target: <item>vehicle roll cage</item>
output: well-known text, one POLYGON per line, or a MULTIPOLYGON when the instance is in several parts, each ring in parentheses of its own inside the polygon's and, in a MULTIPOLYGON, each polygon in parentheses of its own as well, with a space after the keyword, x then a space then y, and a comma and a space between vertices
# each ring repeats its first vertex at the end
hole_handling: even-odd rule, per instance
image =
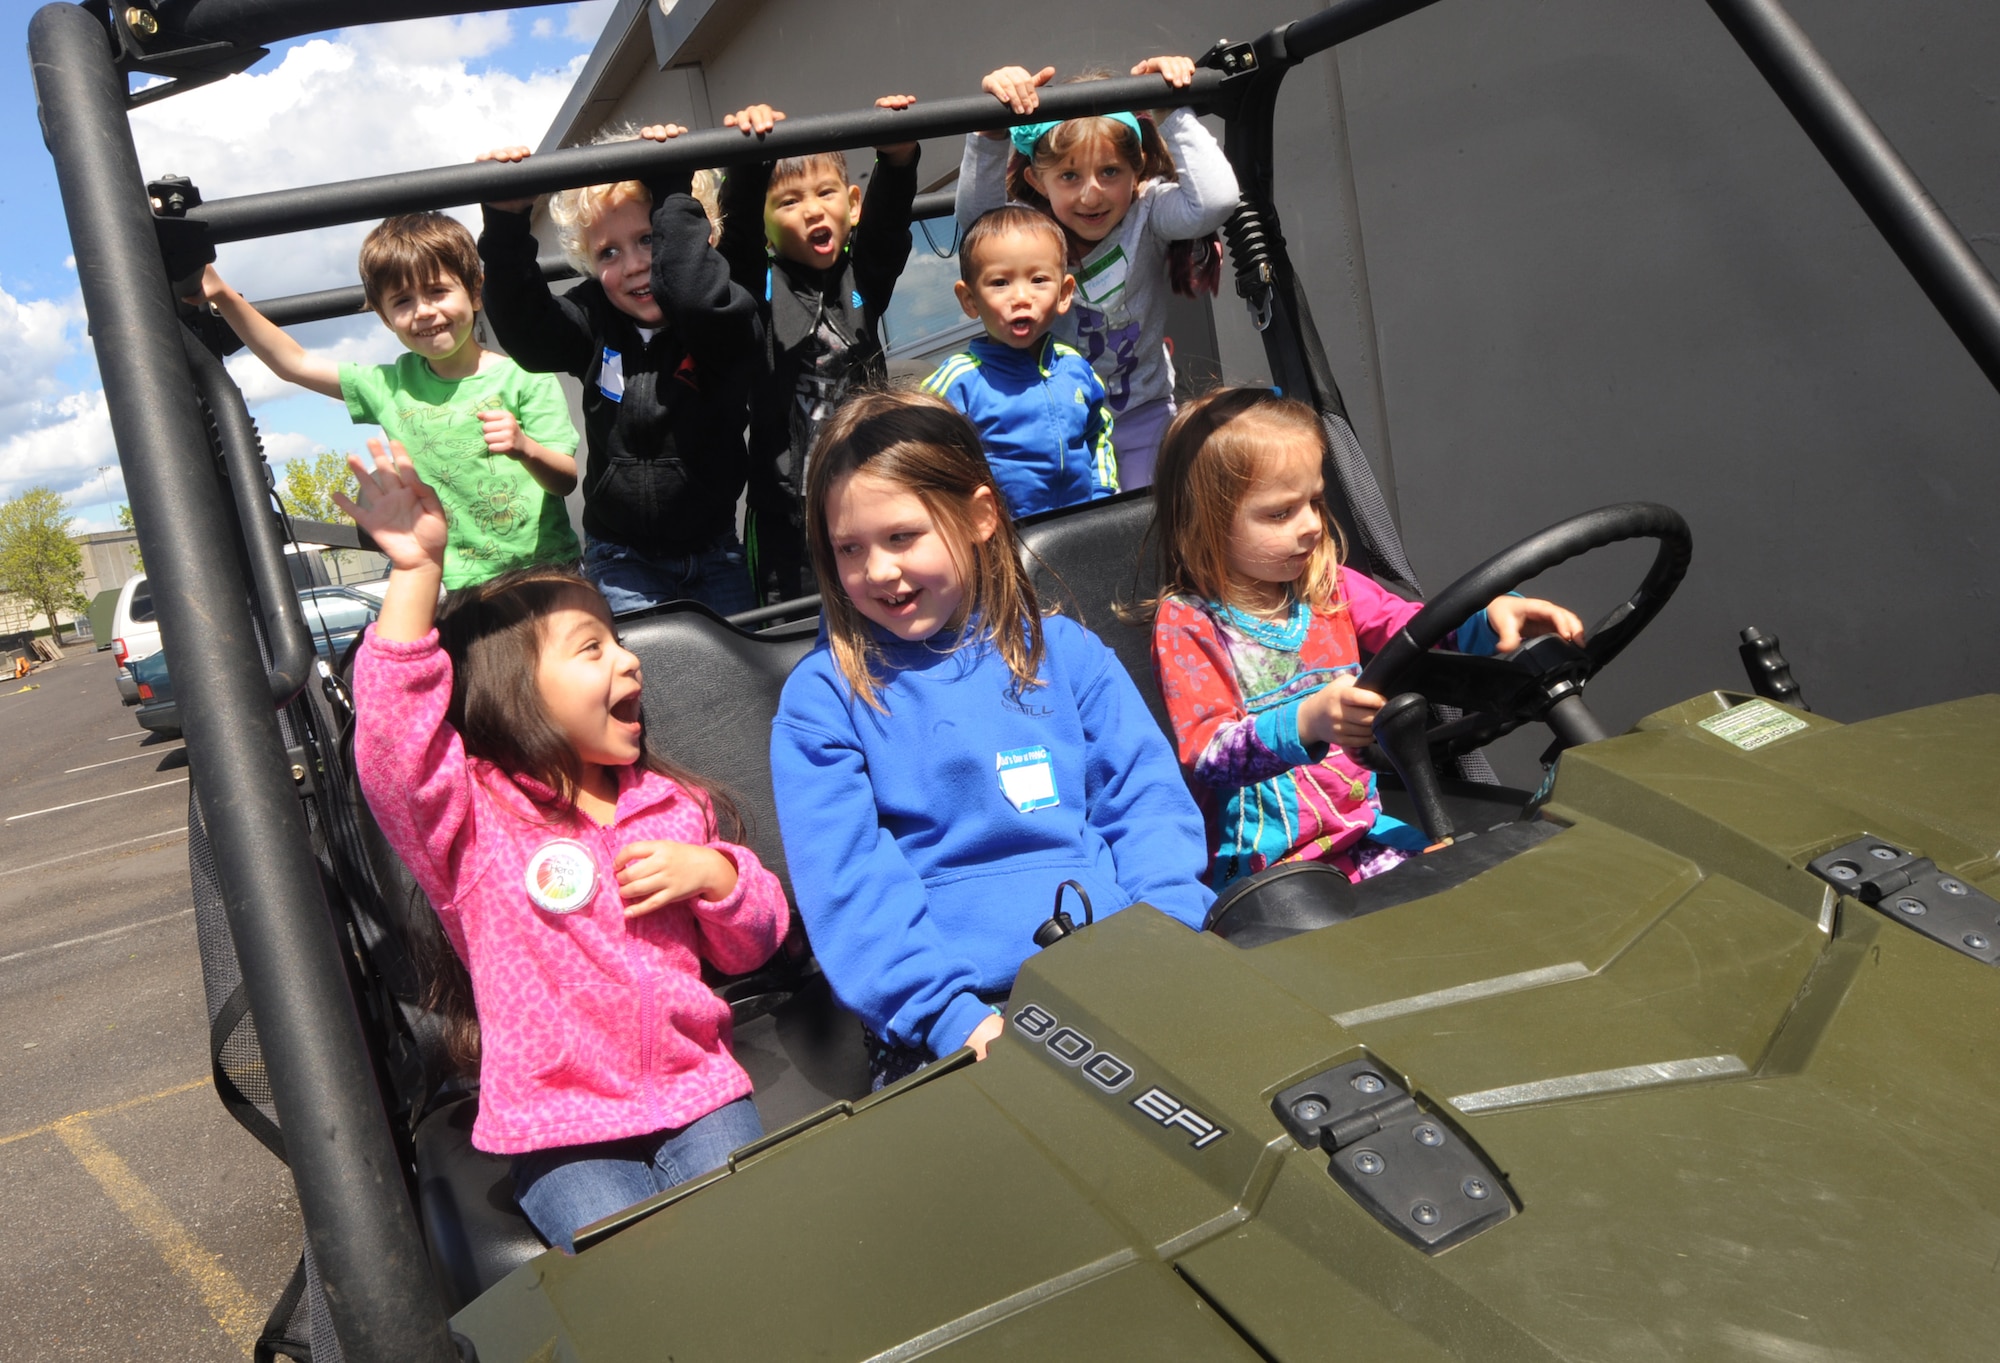
MULTIPOLYGON (((54 161, 116 442, 178 692, 200 817, 208 832, 312 1252, 346 1358, 445 1362, 458 1357, 420 1240, 403 1157, 393 1136, 276 711, 300 693, 313 654, 279 553, 282 530, 247 409, 212 350, 196 343, 171 286, 213 258, 218 243, 666 172, 995 129, 1014 121, 984 95, 788 121, 757 141, 730 130, 694 131, 669 143, 635 142, 554 150, 517 164, 479 162, 204 202, 186 182, 144 182, 127 116, 131 108, 249 67, 275 42, 336 27, 527 6, 530 0, 104 0, 47 4, 30 19, 29 44, 43 134, 54 161), (170 78, 132 93, 132 72, 170 78)), ((1038 118, 1060 118, 1181 104, 1220 114, 1245 201, 1226 229, 1238 284, 1262 335, 1274 383, 1329 413, 1345 414, 1274 211, 1274 110, 1284 73, 1304 59, 1427 6, 1434 0, 1338 0, 1248 43, 1212 47, 1189 88, 1168 92, 1157 78, 1126 78, 1046 88, 1038 118)), ((2000 385, 2000 287, 1776 0, 1706 0, 1803 127, 1996 387, 2000 385)), ((354 311, 354 291, 334 289, 282 300, 281 322, 354 311)), ((945 196, 929 196, 918 212, 945 212, 945 196)))

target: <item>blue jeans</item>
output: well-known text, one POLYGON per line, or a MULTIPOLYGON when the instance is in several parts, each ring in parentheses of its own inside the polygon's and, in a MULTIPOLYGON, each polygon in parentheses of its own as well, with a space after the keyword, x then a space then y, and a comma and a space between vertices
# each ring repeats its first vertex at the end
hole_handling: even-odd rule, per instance
POLYGON ((723 1165, 732 1151, 759 1138, 764 1132, 752 1100, 744 1096, 679 1129, 608 1142, 530 1152, 514 1158, 513 1171, 517 1202, 547 1244, 572 1254, 574 1231, 723 1165))
POLYGON ((743 548, 733 534, 726 534, 706 551, 690 555, 649 555, 636 548, 604 540, 590 539, 584 552, 583 575, 601 590, 614 615, 641 610, 679 599, 694 599, 725 615, 750 610, 756 603, 743 548))

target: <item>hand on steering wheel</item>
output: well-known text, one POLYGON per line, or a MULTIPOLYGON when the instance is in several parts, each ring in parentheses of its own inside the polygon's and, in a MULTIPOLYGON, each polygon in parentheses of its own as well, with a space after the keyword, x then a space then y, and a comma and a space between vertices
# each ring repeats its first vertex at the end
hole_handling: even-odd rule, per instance
POLYGON ((1620 503, 1570 517, 1489 558, 1439 593, 1363 667, 1355 685, 1388 697, 1415 689, 1429 701, 1465 710, 1465 717, 1433 728, 1427 733, 1433 757, 1449 757, 1481 747, 1527 722, 1545 719, 1556 706, 1580 695, 1583 685, 1609 662, 1659 613, 1686 573, 1693 546, 1684 518, 1668 507, 1650 503, 1620 503), (1508 657, 1480 657, 1433 651, 1435 645, 1477 610, 1543 572, 1585 552, 1631 538, 1655 538, 1660 546, 1648 573, 1628 599, 1591 628, 1581 647, 1550 634, 1534 639, 1508 657))

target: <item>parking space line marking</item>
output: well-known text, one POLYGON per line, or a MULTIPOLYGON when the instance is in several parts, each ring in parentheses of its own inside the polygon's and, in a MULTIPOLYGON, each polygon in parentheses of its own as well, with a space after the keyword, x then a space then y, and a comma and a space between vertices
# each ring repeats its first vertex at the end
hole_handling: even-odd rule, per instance
POLYGON ((0 957, 0 966, 20 959, 77 945, 85 944, 121 935, 128 932, 185 917, 193 913, 193 908, 187 908, 172 913, 60 942, 22 950, 0 957))
POLYGON ((80 1111, 36 1127, 0 1137, 1 1146, 53 1132, 64 1123, 93 1119, 122 1112, 210 1085, 213 1080, 209 1077, 204 1077, 150 1094, 121 1101, 101 1108, 80 1111))
POLYGON ((184 751, 182 747, 151 750, 118 758, 64 770, 63 774, 72 774, 152 756, 158 751, 163 752, 184 751))
POLYGON ((16 874, 36 870, 95 855, 138 843, 173 837, 188 832, 188 825, 152 834, 125 840, 93 849, 14 868, 0 868, 0 876, 16 874))
POLYGON ((3 822, 8 824, 45 814, 67 810, 118 798, 187 783, 187 778, 183 777, 134 789, 9 816, 3 822))
POLYGON ((55 1133, 131 1224, 151 1241, 158 1255, 193 1288, 212 1317, 238 1348, 246 1352, 253 1349, 262 1327, 262 1314, 243 1287, 219 1258, 196 1242, 161 1199, 132 1172, 129 1166, 98 1137, 83 1117, 74 1117, 57 1124, 55 1133))
POLYGON ((130 733, 118 734, 106 739, 106 742, 125 741, 135 737, 145 737, 150 735, 150 731, 144 730, 136 730, 130 733))

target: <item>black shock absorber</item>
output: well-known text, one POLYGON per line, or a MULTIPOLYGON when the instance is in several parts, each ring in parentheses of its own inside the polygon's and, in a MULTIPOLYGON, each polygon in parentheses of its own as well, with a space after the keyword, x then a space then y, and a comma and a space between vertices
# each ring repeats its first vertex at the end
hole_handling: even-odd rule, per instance
POLYGON ((1272 313, 1272 294, 1276 283, 1273 265, 1273 250, 1283 253, 1283 238, 1274 219, 1265 215, 1257 204, 1247 197, 1240 201, 1222 228, 1233 261, 1237 292, 1246 302, 1257 330, 1262 333, 1270 324, 1272 313))

